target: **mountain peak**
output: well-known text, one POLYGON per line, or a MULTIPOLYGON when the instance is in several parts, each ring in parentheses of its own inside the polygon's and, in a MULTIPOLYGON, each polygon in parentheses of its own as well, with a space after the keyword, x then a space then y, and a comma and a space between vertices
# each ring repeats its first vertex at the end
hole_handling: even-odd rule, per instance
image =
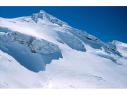
POLYGON ((33 18, 31 19, 37 23, 38 22, 38 18, 39 19, 43 20, 48 18, 45 16, 46 14, 46 12, 42 10, 40 10, 40 12, 32 14, 31 18, 33 18))
POLYGON ((34 13, 31 17, 34 22, 38 23, 38 21, 42 20, 40 21, 44 21, 54 24, 61 26, 63 26, 68 25, 68 24, 62 21, 51 15, 43 10, 41 10, 37 13, 34 13))
POLYGON ((41 13, 45 14, 46 12, 44 10, 40 10, 39 13, 41 13))

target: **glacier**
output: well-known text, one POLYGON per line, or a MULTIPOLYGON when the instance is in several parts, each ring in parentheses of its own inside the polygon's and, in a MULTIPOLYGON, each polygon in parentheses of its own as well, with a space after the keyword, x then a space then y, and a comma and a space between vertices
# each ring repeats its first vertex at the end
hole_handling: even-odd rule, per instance
POLYGON ((58 19, 55 17, 42 10, 40 12, 32 14, 31 16, 27 16, 14 18, 4 18, 0 17, 0 76, 0 88, 127 88, 127 73, 126 71, 127 67, 127 44, 116 40, 108 43, 104 42, 98 38, 90 34, 85 31, 77 29, 72 27, 67 23, 58 19))

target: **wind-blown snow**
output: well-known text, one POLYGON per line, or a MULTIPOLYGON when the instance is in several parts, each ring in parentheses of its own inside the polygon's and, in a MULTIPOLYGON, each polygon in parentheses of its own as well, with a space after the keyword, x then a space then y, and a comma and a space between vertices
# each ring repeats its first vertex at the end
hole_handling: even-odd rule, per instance
POLYGON ((41 87, 42 88, 123 88, 127 87, 127 71, 126 73, 127 65, 127 44, 118 41, 114 41, 109 43, 105 43, 96 37, 87 33, 87 32, 73 28, 66 23, 43 11, 38 12, 40 13, 36 13, 31 16, 21 17, 10 19, 0 18, 0 74, 1 72, 0 81, 0 87, 3 88, 18 88, 16 87, 22 88, 26 87, 31 88, 41 87), (27 81, 22 81, 24 77, 27 81))

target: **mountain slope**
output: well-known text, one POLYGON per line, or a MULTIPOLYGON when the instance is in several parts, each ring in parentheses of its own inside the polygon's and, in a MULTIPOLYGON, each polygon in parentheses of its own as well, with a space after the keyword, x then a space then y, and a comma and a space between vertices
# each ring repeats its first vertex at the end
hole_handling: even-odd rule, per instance
POLYGON ((16 60, 9 55, 1 51, 0 52, 0 88, 19 88, 23 87, 21 88, 36 87, 42 87, 40 80, 41 80, 40 75, 39 77, 36 73, 32 72, 21 66, 20 65, 16 60), (24 80, 25 78, 25 82, 24 80))
POLYGON ((21 17, 10 19, 0 18, 0 51, 1 57, 0 62, 2 59, 2 64, 1 68, 7 67, 1 71, 5 73, 5 75, 0 77, 0 79, 8 79, 9 76, 6 75, 6 72, 10 67, 8 67, 9 64, 13 64, 11 68, 20 71, 13 74, 13 70, 8 73, 16 78, 16 83, 12 80, 8 81, 8 80, 4 81, 7 82, 8 86, 3 86, 2 83, 0 87, 33 87, 54 88, 85 88, 92 87, 101 88, 112 87, 116 88, 127 87, 126 77, 127 73, 126 71, 127 67, 126 60, 127 62, 126 47, 127 45, 121 42, 115 41, 108 43, 102 41, 96 37, 87 33, 87 32, 76 29, 70 26, 66 23, 45 12, 46 11, 41 11, 38 13, 36 13, 31 16, 21 17), (28 77, 29 82, 26 86, 18 77, 18 73, 22 73, 23 78, 26 74, 29 78, 28 77), (8 55, 10 60, 15 60, 15 62, 8 61, 8 55), (7 55, 5 59, 3 59, 4 54, 7 55), (35 86, 30 83, 35 83, 35 86))

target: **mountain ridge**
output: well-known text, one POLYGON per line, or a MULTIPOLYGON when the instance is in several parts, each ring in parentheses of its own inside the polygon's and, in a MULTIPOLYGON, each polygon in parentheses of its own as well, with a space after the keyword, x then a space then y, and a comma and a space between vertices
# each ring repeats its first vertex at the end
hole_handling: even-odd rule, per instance
MULTIPOLYGON (((40 11, 39 13, 35 13, 30 16, 19 17, 11 19, 4 18, 0 18, 0 46, 1 54, 6 53, 17 61, 16 64, 19 64, 18 67, 23 67, 26 69, 25 71, 28 76, 30 72, 35 74, 35 76, 38 76, 37 81, 38 87, 51 88, 68 88, 101 87, 127 87, 126 76, 123 76, 127 73, 125 71, 127 67, 126 60, 127 60, 126 49, 127 44, 123 44, 122 42, 115 41, 108 43, 104 42, 98 38, 86 32, 72 27, 65 22, 62 21, 49 14, 44 11, 40 11), (117 76, 119 80, 117 84, 114 82, 117 76), (28 70, 28 75, 27 73, 28 70)), ((14 75, 17 81, 22 84, 20 79, 14 75)), ((23 85, 18 84, 19 87, 25 87, 24 82, 23 85)), ((32 85, 26 85, 29 87, 35 87, 32 85)), ((10 88, 12 84, 11 85, 8 80, 10 88)), ((5 78, 9 77, 5 75, 5 78)), ((34 81, 35 85, 37 83, 34 81)), ((4 71, 2 68, 2 72, 4 71)), ((31 82, 34 80, 30 80, 31 82)))

